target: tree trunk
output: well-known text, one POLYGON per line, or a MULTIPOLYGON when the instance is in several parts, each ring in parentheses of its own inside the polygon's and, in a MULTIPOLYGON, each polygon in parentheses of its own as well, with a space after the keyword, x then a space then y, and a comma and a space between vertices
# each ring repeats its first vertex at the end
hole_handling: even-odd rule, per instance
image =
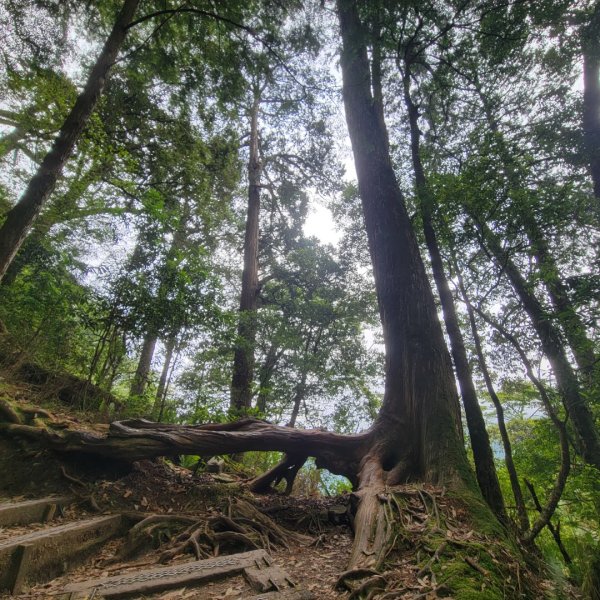
POLYGON ((273 342, 269 347, 264 363, 261 366, 259 374, 259 389, 256 407, 260 414, 265 414, 269 395, 269 386, 276 365, 282 353, 273 342))
POLYGON ((373 28, 371 71, 371 81, 373 92, 373 98, 375 113, 384 136, 387 150, 389 154, 389 137, 385 120, 385 115, 383 91, 382 49, 381 46, 381 26, 377 23, 373 28))
POLYGON ((529 528, 529 521, 523 494, 514 462, 510 438, 506 426, 503 407, 494 387, 486 362, 473 307, 471 303, 461 274, 454 258, 455 274, 458 280, 458 286, 467 310, 480 370, 483 376, 487 389, 496 411, 498 427, 504 450, 504 459, 515 501, 520 531, 525 533, 529 528))
POLYGON ((453 296, 446 275, 436 233, 433 224, 433 213, 435 209, 435 200, 428 185, 421 159, 420 142, 420 131, 418 125, 418 110, 411 97, 410 84, 411 69, 410 47, 404 59, 403 87, 404 97, 409 119, 412 158, 415 177, 416 191, 423 223, 424 235, 430 258, 434 278, 442 307, 443 314, 464 407, 474 460, 477 480, 483 496, 500 520, 507 522, 507 518, 502 493, 498 479, 488 433, 475 388, 453 296))
POLYGON ((153 333, 148 333, 144 339, 137 367, 129 392, 130 397, 141 396, 143 395, 149 382, 149 376, 151 369, 151 365, 157 341, 157 335, 153 333))
MULTIPOLYGON (((584 145, 593 185, 594 194, 597 200, 600 200, 600 3, 597 2, 595 6, 589 22, 582 30, 581 41, 583 60, 583 82, 584 86, 583 99, 583 117, 582 121, 584 138, 584 145)), ((596 213, 600 218, 600 205, 596 205, 596 213)))
MULTIPOLYGON (((516 201, 514 205, 526 234, 530 242, 541 279, 544 283, 566 338, 587 386, 593 389, 600 369, 594 350, 594 345, 588 336, 586 328, 568 296, 567 290, 561 278, 560 273, 543 232, 538 224, 531 208, 522 202, 516 201)), ((515 173, 512 159, 498 121, 493 112, 492 105, 476 81, 477 92, 482 103, 490 130, 495 133, 506 178, 511 189, 517 191, 522 185, 515 173)), ((596 112, 598 116, 598 129, 600 133, 600 86, 596 106, 596 112)), ((600 3, 595 11, 600 19, 600 3)), ((600 154, 600 138, 596 149, 600 154)), ((600 73, 595 73, 598 87, 598 77, 600 73)), ((597 43, 600 51, 600 42, 597 43)), ((600 156, 598 160, 600 169, 600 156)))
POLYGON ((549 249, 545 237, 531 214, 523 217, 525 228, 531 244, 541 278, 544 283, 556 314, 557 320, 561 325, 567 342, 572 352, 582 377, 583 382, 591 390, 595 389, 600 365, 594 351, 594 344, 588 336, 585 326, 572 304, 565 286, 561 278, 555 261, 549 249))
POLYGON ((166 394, 166 389, 168 376, 175 347, 175 337, 171 337, 166 341, 165 348, 165 357, 156 393, 154 406, 152 412, 153 416, 160 422, 159 414, 162 417, 164 401, 166 394))
POLYGON ((259 283, 258 276, 258 246, 259 234, 260 190, 262 171, 259 146, 258 117, 260 101, 260 92, 256 88, 250 116, 250 155, 248 167, 248 206, 244 245, 244 263, 239 313, 238 336, 234 357, 230 405, 233 412, 237 414, 245 414, 251 405, 256 329, 256 315, 259 283))
POLYGON ((49 196, 52 192, 66 162, 70 156, 96 105, 103 91, 108 73, 115 61, 127 33, 127 28, 139 4, 139 0, 125 0, 122 8, 118 15, 112 30, 90 74, 83 91, 78 97, 73 108, 65 120, 55 141, 19 201, 8 213, 5 221, 0 229, 0 280, 3 276, 49 196))
POLYGON ((0 431, 6 434, 40 441, 49 447, 64 452, 72 452, 98 456, 128 463, 143 459, 180 454, 207 456, 238 453, 242 451, 279 451, 295 456, 314 456, 318 467, 355 480, 361 458, 372 437, 370 432, 354 435, 344 435, 318 430, 302 430, 273 425, 256 419, 247 418, 234 422, 221 424, 181 425, 162 424, 140 419, 111 423, 108 435, 100 435, 83 431, 65 431, 58 433, 48 429, 24 425, 14 427, 0 422, 0 431))
POLYGON ((571 468, 570 447, 566 423, 559 418, 544 385, 536 376, 532 365, 516 337, 509 332, 501 325, 490 318, 482 310, 477 310, 478 314, 512 344, 517 351, 526 369, 527 375, 538 391, 543 405, 558 434, 561 457, 561 465, 545 507, 539 509, 540 515, 533 524, 528 532, 525 532, 522 538, 525 542, 532 542, 546 525, 551 530, 550 520, 558 505, 571 468))
POLYGON ((306 393, 306 383, 308 371, 306 370, 302 372, 301 379, 295 387, 295 391, 293 401, 292 413, 291 414, 290 419, 287 425, 289 427, 295 427, 296 422, 301 404, 305 397, 306 393))
POLYGON ((600 469, 600 442, 593 418, 586 401, 580 392, 578 380, 567 357, 559 334, 539 301, 529 287, 526 281, 496 236, 485 223, 481 223, 470 210, 470 217, 475 223, 482 237, 482 243, 486 244, 500 266, 504 270, 530 319, 532 324, 540 339, 543 350, 552 368, 566 409, 571 419, 581 445, 580 453, 586 462, 600 469))
POLYGON ((338 0, 337 4, 342 38, 341 62, 345 111, 354 157, 368 238, 386 350, 385 389, 381 411, 373 426, 374 439, 361 463, 358 494, 360 501, 355 521, 356 538, 350 562, 352 566, 377 565, 382 562, 388 534, 379 496, 387 485, 412 480, 461 485, 469 472, 463 445, 459 409, 450 360, 437 316, 434 301, 401 191, 396 180, 388 151, 385 133, 377 116, 371 91, 371 76, 365 42, 366 31, 361 24, 355 0, 338 0))

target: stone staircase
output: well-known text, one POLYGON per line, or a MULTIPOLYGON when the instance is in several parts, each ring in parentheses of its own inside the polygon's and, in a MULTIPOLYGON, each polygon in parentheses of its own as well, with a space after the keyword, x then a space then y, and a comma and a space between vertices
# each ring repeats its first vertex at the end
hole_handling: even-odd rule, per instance
MULTIPOLYGON (((111 514, 56 524, 50 522, 64 513, 64 508, 73 501, 67 497, 49 497, 40 499, 0 504, 0 595, 8 593, 17 596, 33 584, 48 582, 67 573, 91 558, 107 541, 123 536, 131 525, 128 518, 119 514, 111 514), (36 523, 45 523, 41 528, 23 534, 23 526, 36 523)), ((66 582, 52 597, 62 600, 77 600, 150 597, 157 592, 184 587, 198 590, 200 599, 202 587, 209 582, 243 576, 248 591, 237 597, 246 600, 311 600, 313 595, 299 589, 286 572, 274 564, 268 551, 260 549, 246 552, 187 562, 182 562, 169 566, 145 568, 123 574, 70 583, 66 582)))

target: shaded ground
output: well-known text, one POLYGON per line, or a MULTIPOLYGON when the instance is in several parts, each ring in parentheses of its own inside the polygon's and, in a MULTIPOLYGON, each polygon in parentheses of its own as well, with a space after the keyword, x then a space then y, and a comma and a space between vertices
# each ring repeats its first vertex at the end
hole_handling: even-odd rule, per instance
MULTIPOLYGON (((96 515, 115 513, 127 514, 133 524, 149 514, 188 516, 199 522, 207 522, 229 512, 236 499, 243 498, 278 525, 289 529, 287 544, 266 544, 274 563, 282 568, 305 589, 312 591, 317 599, 348 597, 348 591, 333 587, 348 563, 352 541, 349 513, 350 495, 335 498, 311 497, 254 496, 248 490, 244 476, 192 472, 162 459, 140 461, 131 469, 90 459, 59 456, 26 442, 18 442, 0 437, 0 499, 37 498, 52 493, 75 495, 77 502, 52 524, 0 529, 0 541, 39 529, 96 515), (302 533, 308 539, 298 539, 293 532, 302 533)), ((390 597, 411 600, 450 597, 449 592, 464 578, 476 579, 480 597, 486 599, 491 567, 502 566, 504 598, 542 598, 552 596, 554 584, 541 577, 501 540, 496 539, 492 530, 481 534, 460 499, 451 497, 442 489, 420 485, 407 485, 394 488, 379 498, 399 527, 381 578, 390 597)), ((166 527, 131 554, 122 557, 125 540, 111 540, 83 564, 51 582, 33 586, 17 597, 38 600, 54 597, 67 584, 94 578, 133 573, 156 566, 165 549, 171 547, 184 526, 166 527)), ((199 587, 173 590, 146 597, 161 600, 243 598, 254 594, 241 576, 199 587)), ((107 425, 95 422, 84 413, 76 414, 54 406, 50 417, 53 427, 105 431, 107 425)), ((189 547, 169 561, 169 565, 196 560, 189 547)), ((27 404, 27 394, 19 393, 10 398, 17 406, 27 404)), ((216 549, 222 554, 234 553, 247 548, 222 547, 216 549)), ((575 591, 565 586, 561 597, 577 598, 575 591)))

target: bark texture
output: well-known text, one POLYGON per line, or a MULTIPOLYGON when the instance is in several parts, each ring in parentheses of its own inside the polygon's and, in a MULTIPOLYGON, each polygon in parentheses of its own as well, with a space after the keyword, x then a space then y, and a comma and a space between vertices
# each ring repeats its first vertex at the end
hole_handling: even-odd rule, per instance
MULTIPOLYGON (((583 127, 585 150, 593 185, 594 195, 600 202, 600 3, 596 2, 590 20, 582 29, 581 36, 581 43, 583 59, 583 81, 584 85, 583 100, 583 127)), ((600 217, 600 206, 596 205, 597 217, 600 217)))
POLYGON ((412 98, 410 86, 412 57, 410 44, 405 50, 403 65, 403 84, 404 98, 409 120, 412 157, 416 188, 423 225, 424 235, 430 258, 432 270, 441 304, 452 355, 461 393, 474 459, 477 480, 484 498, 501 521, 508 521, 503 497, 496 471, 493 454, 483 414, 478 400, 454 300, 445 271, 441 253, 433 221, 433 214, 435 210, 435 200, 430 191, 421 158, 420 132, 418 124, 418 109, 412 98))
POLYGON ((127 26, 131 22, 140 0, 125 0, 122 8, 118 15, 113 28, 89 76, 83 91, 78 97, 71 111, 65 120, 52 146, 18 202, 8 213, 5 221, 0 229, 0 279, 2 278, 48 198, 52 192, 66 162, 72 153, 103 91, 109 71, 116 59, 127 32, 127 26))
POLYGON ((367 51, 367 32, 361 23, 356 0, 338 0, 337 4, 342 40, 341 62, 345 111, 354 157, 367 232, 386 351, 384 399, 380 413, 373 427, 374 439, 361 463, 357 495, 360 502, 355 521, 356 538, 350 562, 352 566, 381 565, 390 536, 379 496, 386 486, 411 480, 460 485, 470 478, 463 446, 459 409, 450 360, 437 316, 434 301, 404 201, 391 164, 385 131, 378 116, 371 90, 371 74, 367 51))
POLYGON ((235 414, 243 414, 250 408, 252 400, 252 387, 255 358, 256 316, 259 286, 258 271, 258 252, 260 201, 260 190, 262 171, 259 146, 258 117, 260 98, 260 92, 256 89, 250 116, 250 157, 248 167, 248 205, 244 245, 244 262, 239 314, 238 339, 235 349, 231 390, 231 408, 235 414))
POLYGON ((246 419, 225 424, 183 425, 160 424, 142 419, 112 422, 108 434, 100 435, 83 431, 69 431, 60 433, 47 429, 25 425, 0 423, 0 431, 9 436, 30 438, 59 451, 87 454, 129 463, 142 459, 183 454, 210 456, 225 454, 234 454, 246 451, 280 451, 292 456, 311 456, 315 458, 317 466, 350 478, 355 478, 359 463, 373 436, 371 432, 355 435, 342 435, 319 430, 302 430, 274 425, 255 419, 246 419))
POLYGON ((151 370, 151 365, 156 345, 158 339, 156 334, 147 334, 144 339, 138 363, 130 389, 129 396, 143 396, 149 382, 149 378, 151 370))

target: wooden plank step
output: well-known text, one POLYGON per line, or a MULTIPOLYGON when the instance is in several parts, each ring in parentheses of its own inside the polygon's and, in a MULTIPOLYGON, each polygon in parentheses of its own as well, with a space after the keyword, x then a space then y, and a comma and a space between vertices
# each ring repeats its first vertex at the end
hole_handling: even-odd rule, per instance
POLYGON ((265 550, 255 550, 249 552, 241 553, 142 571, 136 574, 128 574, 70 584, 64 590, 63 598, 73 600, 77 598, 87 598, 91 592, 95 592, 94 598, 100 597, 108 599, 132 596, 140 596, 186 585, 195 584, 242 573, 245 568, 262 566, 267 567, 272 563, 270 557, 265 550))
POLYGON ((43 582, 55 577, 81 561, 94 549, 109 539, 120 533, 122 522, 122 515, 109 515, 53 527, 8 539, 0 543, 0 590, 8 589, 17 594, 25 582, 43 582))
POLYGON ((264 593, 249 597, 245 597, 244 600, 315 600, 315 597, 313 593, 308 591, 296 589, 286 589, 288 590, 264 593))
POLYGON ((71 503, 73 499, 67 496, 52 496, 39 499, 16 502, 0 503, 0 527, 27 524, 37 522, 45 522, 54 518, 61 508, 71 503))
POLYGON ((260 568, 254 566, 244 569, 243 573, 250 586, 256 591, 260 592, 277 591, 281 591, 286 589, 295 587, 295 584, 284 570, 277 566, 273 565, 268 567, 260 568))

